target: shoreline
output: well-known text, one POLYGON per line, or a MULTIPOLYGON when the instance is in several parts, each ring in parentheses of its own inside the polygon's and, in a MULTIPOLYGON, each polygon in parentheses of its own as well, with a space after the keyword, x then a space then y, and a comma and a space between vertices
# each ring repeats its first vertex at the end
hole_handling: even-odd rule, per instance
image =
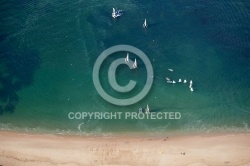
POLYGON ((46 165, 50 166, 57 165, 75 166, 86 165, 164 165, 182 166, 233 165, 240 165, 245 166, 250 165, 250 134, 246 133, 228 134, 185 135, 167 136, 120 135, 102 137, 100 136, 78 136, 68 135, 36 134, 4 131, 0 131, 0 165, 4 166, 9 165, 15 166, 20 165, 28 166, 37 165, 46 165))
POLYGON ((208 133, 196 132, 172 132, 174 131, 166 132, 133 132, 124 132, 102 133, 91 134, 83 133, 84 134, 77 133, 71 132, 73 133, 63 133, 57 132, 59 133, 45 132, 35 132, 31 131, 13 130, 1 130, 0 128, 0 137, 2 134, 19 135, 39 136, 43 137, 44 136, 56 136, 60 137, 79 138, 137 138, 148 137, 157 139, 158 138, 162 138, 169 137, 173 138, 192 137, 209 137, 220 136, 241 135, 250 135, 250 132, 212 132, 208 133))

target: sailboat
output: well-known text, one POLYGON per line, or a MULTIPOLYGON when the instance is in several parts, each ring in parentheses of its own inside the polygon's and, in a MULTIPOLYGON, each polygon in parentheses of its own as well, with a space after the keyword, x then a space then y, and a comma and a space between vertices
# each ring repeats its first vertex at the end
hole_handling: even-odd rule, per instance
POLYGON ((194 92, 192 91, 194 91, 192 85, 193 83, 191 79, 190 81, 190 86, 189 84, 190 91, 194 92))
POLYGON ((125 63, 129 63, 129 53, 127 53, 127 55, 125 59, 125 63))
POLYGON ((133 64, 133 68, 135 68, 133 69, 138 68, 137 66, 137 63, 136 58, 133 64))
POLYGON ((118 10, 114 8, 113 7, 112 17, 115 18, 116 18, 122 15, 122 10, 118 10))
POLYGON ((147 114, 151 112, 150 111, 148 104, 147 105, 147 106, 145 110, 146 115, 147 114))
POLYGON ((146 28, 147 28, 148 25, 147 24, 146 17, 145 20, 143 24, 143 27, 146 28))

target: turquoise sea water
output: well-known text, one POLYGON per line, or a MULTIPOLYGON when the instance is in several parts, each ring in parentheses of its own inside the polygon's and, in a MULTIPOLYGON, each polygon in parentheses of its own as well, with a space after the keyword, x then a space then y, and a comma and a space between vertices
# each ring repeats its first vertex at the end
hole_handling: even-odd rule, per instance
MULTIPOLYGON (((2 0, 0 4, 0 128, 5 129, 36 132, 86 134, 103 134, 127 132, 157 132, 161 133, 176 132, 249 132, 250 113, 250 3, 245 0, 195 0, 143 1, 139 0, 113 1, 84 0, 46 1, 37 0, 25 1, 12 1, 2 0), (125 44, 137 47, 149 57, 154 69, 154 82, 151 90, 145 98, 134 105, 123 107, 112 105, 100 97, 93 84, 92 77, 93 66, 97 58, 105 49, 118 44, 125 44), (152 111, 161 112, 180 112, 183 117, 179 120, 93 120, 89 119, 81 120, 69 120, 68 112, 137 112, 139 107, 145 107, 148 103, 152 111), (189 91, 188 84, 166 84, 165 76, 176 80, 181 79, 193 80, 194 93, 189 91), (112 7, 117 7, 124 10, 124 15, 116 20, 111 17, 112 7), (146 17, 149 25, 147 29, 142 29, 142 23, 146 17), (175 72, 169 72, 167 68, 173 68, 175 72)), ((131 71, 121 67, 117 79, 121 85, 126 85, 131 78, 138 81, 138 93, 145 82, 146 73, 145 67, 138 58, 138 71, 131 71)), ((124 94, 119 94, 113 91, 108 83, 107 71, 110 63, 117 57, 125 57, 126 53, 120 53, 108 59, 101 69, 101 80, 104 88, 111 94, 122 99, 124 94)))

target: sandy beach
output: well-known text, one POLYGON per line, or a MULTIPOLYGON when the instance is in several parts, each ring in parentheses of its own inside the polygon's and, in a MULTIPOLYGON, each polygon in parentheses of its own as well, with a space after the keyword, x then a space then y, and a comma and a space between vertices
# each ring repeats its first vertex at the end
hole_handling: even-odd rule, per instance
POLYGON ((175 166, 229 166, 235 165, 240 166, 250 166, 250 134, 221 135, 207 136, 176 136, 166 137, 162 136, 158 137, 127 136, 107 137, 89 137, 71 136, 49 135, 25 134, 12 132, 0 131, 0 165, 3 166, 55 166, 72 166, 105 165, 157 165, 162 166, 166 165, 175 166))

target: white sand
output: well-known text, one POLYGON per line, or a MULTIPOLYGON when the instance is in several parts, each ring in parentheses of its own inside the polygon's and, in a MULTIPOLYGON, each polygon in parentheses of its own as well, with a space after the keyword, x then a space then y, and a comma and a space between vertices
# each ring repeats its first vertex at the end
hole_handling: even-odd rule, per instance
POLYGON ((250 166, 250 134, 222 135, 198 136, 179 136, 167 138, 162 136, 161 137, 125 136, 127 137, 118 136, 114 138, 98 137, 87 137, 65 136, 45 135, 25 134, 1 131, 0 134, 0 165, 5 166, 73 166, 106 165, 127 165, 152 166, 156 165, 163 166, 227 166, 231 165, 244 166, 250 166))

